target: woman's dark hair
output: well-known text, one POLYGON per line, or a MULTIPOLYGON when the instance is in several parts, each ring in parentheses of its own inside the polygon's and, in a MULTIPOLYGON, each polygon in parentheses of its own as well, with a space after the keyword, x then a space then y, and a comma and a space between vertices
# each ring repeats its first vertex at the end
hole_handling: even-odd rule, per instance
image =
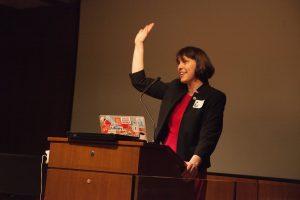
POLYGON ((195 47, 188 46, 181 49, 180 49, 176 55, 176 60, 178 64, 180 60, 184 60, 183 57, 185 56, 196 61, 196 67, 195 74, 197 78, 203 82, 208 82, 208 79, 212 77, 215 71, 215 70, 209 58, 205 52, 202 49, 195 47))

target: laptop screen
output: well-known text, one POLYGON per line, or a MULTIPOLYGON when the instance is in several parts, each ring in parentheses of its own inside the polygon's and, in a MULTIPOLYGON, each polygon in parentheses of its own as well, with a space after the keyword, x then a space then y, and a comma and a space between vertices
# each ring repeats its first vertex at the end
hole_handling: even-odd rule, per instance
POLYGON ((145 118, 142 116, 131 116, 111 115, 101 115, 100 113, 99 117, 100 123, 100 133, 107 134, 114 134, 130 136, 135 137, 139 137, 141 133, 142 134, 145 134, 146 132, 145 118))

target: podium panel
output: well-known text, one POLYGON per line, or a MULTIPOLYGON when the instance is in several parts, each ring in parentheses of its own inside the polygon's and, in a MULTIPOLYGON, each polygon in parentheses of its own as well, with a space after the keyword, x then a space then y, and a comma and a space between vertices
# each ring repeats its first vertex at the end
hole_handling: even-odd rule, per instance
POLYGON ((125 199, 131 200, 132 176, 130 175, 115 174, 105 173, 99 173, 83 171, 66 170, 58 169, 49 169, 47 179, 47 186, 45 200, 88 200, 105 199, 116 200, 125 199))
POLYGON ((90 170, 123 173, 138 174, 138 167, 140 146, 134 146, 133 144, 123 145, 109 144, 111 145, 88 145, 80 144, 58 143, 50 143, 51 157, 48 167, 53 168, 62 168, 84 170, 90 170))

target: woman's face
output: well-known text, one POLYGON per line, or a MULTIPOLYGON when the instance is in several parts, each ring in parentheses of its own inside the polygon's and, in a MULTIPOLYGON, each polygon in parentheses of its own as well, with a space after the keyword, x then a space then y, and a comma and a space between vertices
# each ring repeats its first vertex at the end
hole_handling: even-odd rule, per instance
POLYGON ((178 59, 178 72, 180 80, 182 83, 189 84, 193 82, 195 80, 197 80, 196 75, 195 77, 196 61, 193 59, 189 58, 185 56, 182 56, 184 57, 178 59))

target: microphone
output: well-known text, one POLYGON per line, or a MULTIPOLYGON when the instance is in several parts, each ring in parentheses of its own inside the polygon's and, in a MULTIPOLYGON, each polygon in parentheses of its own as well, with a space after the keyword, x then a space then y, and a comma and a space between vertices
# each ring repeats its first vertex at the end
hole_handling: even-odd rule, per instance
POLYGON ((143 101, 143 95, 157 82, 162 78, 158 77, 152 81, 141 93, 140 97, 140 101, 144 108, 145 108, 146 112, 150 119, 153 125, 153 131, 155 131, 156 125, 152 117, 152 115, 151 115, 147 106, 143 101))

